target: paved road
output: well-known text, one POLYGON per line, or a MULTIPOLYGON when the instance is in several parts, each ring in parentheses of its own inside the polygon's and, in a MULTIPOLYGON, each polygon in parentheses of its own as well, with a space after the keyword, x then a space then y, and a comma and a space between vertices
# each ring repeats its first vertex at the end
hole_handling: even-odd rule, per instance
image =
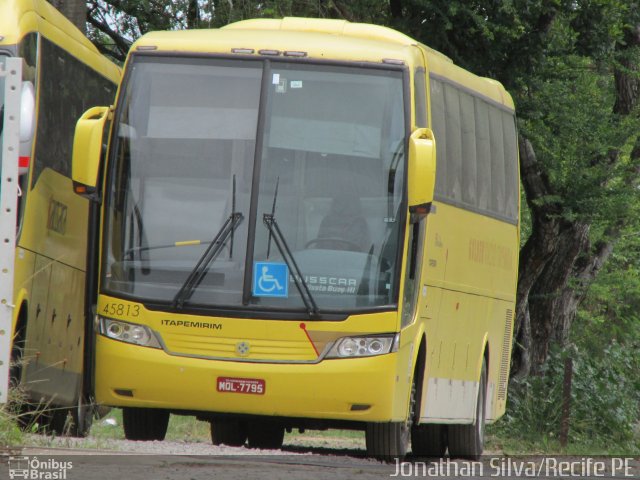
MULTIPOLYGON (((514 458, 497 456, 484 458, 479 462, 446 459, 430 460, 409 458, 402 463, 392 462, 388 464, 356 456, 358 451, 333 450, 328 448, 301 449, 291 448, 286 451, 258 451, 239 448, 217 447, 221 450, 204 455, 144 453, 134 452, 139 448, 140 442, 131 442, 131 453, 92 449, 39 447, 17 448, 12 451, 0 452, 0 479, 10 478, 11 472, 15 478, 66 480, 210 480, 251 480, 255 479, 268 480, 363 480, 405 478, 462 478, 543 479, 562 478, 571 480, 608 478, 640 480, 640 459, 575 457, 528 457, 514 458)), ((170 451, 172 442, 162 442, 170 451)))

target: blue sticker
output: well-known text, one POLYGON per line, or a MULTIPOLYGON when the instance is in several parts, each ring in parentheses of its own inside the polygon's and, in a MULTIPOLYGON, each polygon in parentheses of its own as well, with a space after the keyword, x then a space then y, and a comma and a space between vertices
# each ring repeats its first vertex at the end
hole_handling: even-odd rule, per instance
POLYGON ((253 272, 253 295, 259 297, 280 297, 284 298, 288 297, 289 271, 288 267, 285 263, 263 262, 255 262, 253 272))

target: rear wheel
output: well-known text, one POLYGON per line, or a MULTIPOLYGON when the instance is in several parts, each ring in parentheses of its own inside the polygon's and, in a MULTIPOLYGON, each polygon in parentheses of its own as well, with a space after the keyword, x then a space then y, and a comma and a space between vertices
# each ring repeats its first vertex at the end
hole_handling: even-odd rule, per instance
POLYGON ((284 438, 284 426, 278 423, 265 420, 259 420, 248 423, 248 443, 250 448, 269 449, 279 449, 282 447, 284 438))
POLYGON ((211 437, 213 445, 223 445, 239 447, 244 445, 247 439, 247 427, 246 422, 239 420, 213 420, 210 422, 211 428, 211 437))
POLYGON ((478 391, 476 410, 476 417, 474 423, 470 425, 449 425, 448 430, 448 443, 449 453, 451 457, 466 458, 474 460, 478 459, 483 451, 484 444, 485 410, 486 388, 486 362, 483 362, 478 391))
POLYGON ((70 408, 54 408, 50 416, 49 429, 58 435, 84 438, 88 435, 92 424, 93 414, 93 410, 90 404, 84 401, 80 398, 75 406, 70 408))
POLYGON ((94 409, 93 402, 86 400, 83 395, 81 395, 76 406, 70 409, 70 418, 71 422, 69 428, 69 434, 70 436, 83 438, 88 436, 93 422, 94 414, 94 409))
POLYGON ((123 407, 123 425, 126 439, 147 441, 158 440, 164 440, 167 431, 169 419, 169 411, 161 409, 153 409, 129 407, 123 407))

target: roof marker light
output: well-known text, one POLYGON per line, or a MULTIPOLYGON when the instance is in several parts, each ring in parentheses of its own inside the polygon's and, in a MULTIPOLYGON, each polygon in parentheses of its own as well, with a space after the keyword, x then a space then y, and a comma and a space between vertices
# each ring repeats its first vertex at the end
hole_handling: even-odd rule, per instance
POLYGON ((141 45, 136 47, 136 49, 140 51, 148 51, 157 50, 158 47, 154 45, 141 45))
POLYGON ((404 60, 398 59, 392 59, 386 58, 388 59, 382 59, 382 63, 396 65, 403 65, 405 64, 404 60))
POLYGON ((276 56, 280 55, 280 51, 278 50, 262 49, 264 50, 260 50, 257 52, 261 55, 272 56, 276 56))
POLYGON ((241 54, 252 54, 256 51, 254 49, 248 48, 232 48, 231 51, 232 53, 241 54))
POLYGON ((299 51, 287 51, 283 52, 283 55, 287 57, 305 57, 307 56, 307 52, 299 51))

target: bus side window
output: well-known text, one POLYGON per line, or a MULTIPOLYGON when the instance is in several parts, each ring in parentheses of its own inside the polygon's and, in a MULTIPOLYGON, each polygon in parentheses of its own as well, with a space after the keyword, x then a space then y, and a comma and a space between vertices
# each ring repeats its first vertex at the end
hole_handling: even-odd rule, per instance
POLYGON ((414 99, 415 121, 415 126, 419 128, 428 127, 426 107, 426 93, 425 72, 424 68, 416 68, 414 76, 414 99))
POLYGON ((462 200, 465 205, 477 207, 477 158, 476 135, 475 110, 475 103, 473 97, 467 93, 461 92, 460 97, 461 106, 462 150, 462 200))
POLYGON ((430 80, 430 98, 431 120, 432 128, 437 144, 437 154, 436 185, 435 190, 437 195, 446 198, 446 193, 447 171, 446 167, 447 157, 447 134, 445 118, 445 107, 444 90, 442 82, 431 77, 430 80))
POLYGON ((475 126, 477 135, 476 140, 477 180, 477 199, 476 206, 482 211, 488 211, 490 207, 490 198, 492 187, 490 139, 489 130, 489 107, 487 103, 477 98, 475 100, 475 126))
POLYGON ((518 193, 519 187, 518 164, 516 156, 517 154, 517 142, 516 123, 513 115, 503 111, 502 116, 504 131, 505 172, 506 188, 505 215, 512 221, 517 221, 518 215, 518 206, 519 198, 518 193))

